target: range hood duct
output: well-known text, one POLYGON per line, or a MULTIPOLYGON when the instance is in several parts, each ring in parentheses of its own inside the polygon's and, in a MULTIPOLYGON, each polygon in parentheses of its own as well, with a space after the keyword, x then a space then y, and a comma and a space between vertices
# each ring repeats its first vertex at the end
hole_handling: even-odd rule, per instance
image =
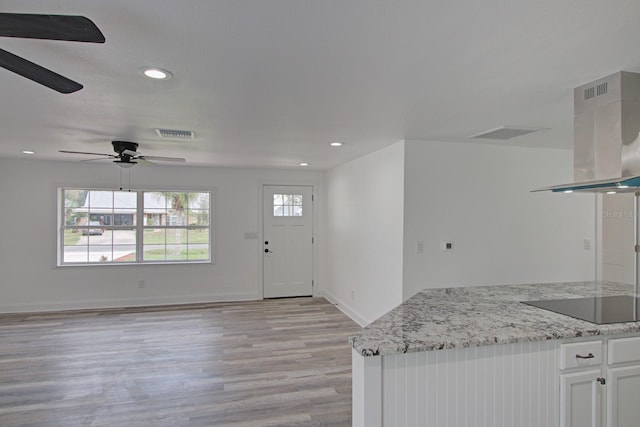
POLYGON ((640 73, 622 72, 622 71, 573 89, 574 91, 574 182, 537 189, 532 191, 574 192, 608 193, 606 192, 640 192, 640 73))

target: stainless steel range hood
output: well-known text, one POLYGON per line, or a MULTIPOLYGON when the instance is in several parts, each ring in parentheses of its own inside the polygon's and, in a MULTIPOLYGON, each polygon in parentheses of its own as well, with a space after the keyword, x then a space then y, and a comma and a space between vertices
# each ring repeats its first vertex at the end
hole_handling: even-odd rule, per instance
POLYGON ((609 76, 581 86, 574 89, 574 182, 537 189, 532 191, 621 193, 640 191, 640 73, 619 72, 609 76))

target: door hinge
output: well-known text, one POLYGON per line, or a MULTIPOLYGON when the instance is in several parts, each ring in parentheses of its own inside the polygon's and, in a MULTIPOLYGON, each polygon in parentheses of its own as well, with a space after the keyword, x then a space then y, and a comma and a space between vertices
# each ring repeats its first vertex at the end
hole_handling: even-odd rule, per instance
POLYGON ((314 237, 312 237, 312 244, 314 244, 315 240, 314 241, 314 237))
POLYGON ((635 245, 635 252, 638 253, 640 252, 640 245, 635 245))
POLYGON ((312 280, 312 287, 314 287, 314 280, 312 280))

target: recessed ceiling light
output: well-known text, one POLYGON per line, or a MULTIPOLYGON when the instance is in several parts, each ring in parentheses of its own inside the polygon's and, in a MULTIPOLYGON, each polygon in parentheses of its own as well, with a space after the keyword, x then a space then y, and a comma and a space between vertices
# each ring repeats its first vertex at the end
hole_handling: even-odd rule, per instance
POLYGON ((32 155, 30 154, 35 154, 35 151, 27 150, 23 150, 22 152, 23 154, 27 154, 32 155))
POLYGON ((616 191, 607 191, 606 194, 616 194, 616 191))
POLYGON ((152 67, 143 67, 138 70, 143 76, 154 79, 159 80, 167 80, 172 78, 172 73, 166 70, 160 68, 152 67))
POLYGON ((301 162, 300 161, 299 166, 304 166, 302 167, 306 166, 309 166, 309 163, 307 162, 301 162))
POLYGON ((564 193, 568 194, 573 193, 573 190, 565 190, 564 193))
POLYGON ((339 147, 343 145, 343 143, 342 142, 334 141, 336 142, 331 142, 330 145, 334 147, 339 147))

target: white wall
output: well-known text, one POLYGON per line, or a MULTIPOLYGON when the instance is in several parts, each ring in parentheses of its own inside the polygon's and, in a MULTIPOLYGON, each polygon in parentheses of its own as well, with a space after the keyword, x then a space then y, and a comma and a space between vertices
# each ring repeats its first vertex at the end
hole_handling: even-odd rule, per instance
POLYGON ((338 303, 340 308, 361 324, 369 323, 400 303, 402 299, 402 264, 404 160, 404 142, 401 142, 342 165, 327 172, 326 181, 326 200, 325 204, 327 225, 326 246, 326 280, 323 280, 322 292, 332 300, 338 303))
MULTIPOLYGON (((261 214, 259 203, 261 184, 311 184, 321 193, 325 174, 320 172, 299 171, 184 167, 178 166, 135 167, 131 170, 132 188, 214 190, 214 209, 213 213, 215 264, 171 265, 56 267, 56 188, 61 187, 119 187, 119 169, 111 164, 5 159, 0 159, 0 194, 3 216, 0 222, 0 312, 178 303, 230 300, 258 299, 262 296, 260 239, 244 239, 244 233, 260 231, 261 214), (145 289, 138 289, 138 280, 146 280, 145 289)), ((315 250, 321 250, 320 241, 315 250)))
POLYGON ((572 152, 568 150, 537 149, 481 144, 461 144, 415 141, 405 141, 404 266, 403 298, 407 298, 424 288, 473 285, 593 280, 595 268, 594 250, 584 250, 584 238, 590 239, 595 249, 595 196, 582 194, 529 193, 530 189, 572 181, 572 152), (441 252, 442 239, 454 240, 453 252, 441 252), (418 239, 424 241, 424 253, 415 253, 418 239))

